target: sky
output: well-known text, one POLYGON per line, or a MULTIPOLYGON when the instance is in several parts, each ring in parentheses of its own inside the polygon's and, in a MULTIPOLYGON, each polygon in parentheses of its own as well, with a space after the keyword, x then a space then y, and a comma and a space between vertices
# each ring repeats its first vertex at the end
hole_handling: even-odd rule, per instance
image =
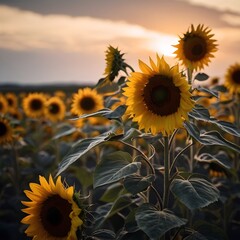
POLYGON ((105 53, 109 45, 116 47, 123 53, 127 63, 138 72, 138 58, 149 64, 149 56, 155 60, 156 52, 159 56, 164 56, 170 65, 174 65, 178 63, 173 53, 175 49, 172 45, 177 44, 180 37, 188 30, 191 25, 203 24, 211 29, 218 44, 218 50, 208 67, 201 71, 212 77, 217 77, 224 80, 224 74, 230 65, 240 61, 239 55, 240 51, 240 0, 148 0, 123 0, 119 1, 107 0, 0 0, 0 84, 5 83, 32 84, 68 83, 93 85, 104 76, 105 62, 105 53))

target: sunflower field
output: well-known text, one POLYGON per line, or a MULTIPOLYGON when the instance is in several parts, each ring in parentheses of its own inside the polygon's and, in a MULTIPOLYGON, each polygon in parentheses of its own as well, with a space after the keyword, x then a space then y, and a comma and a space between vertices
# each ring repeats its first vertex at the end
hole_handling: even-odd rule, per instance
POLYGON ((106 65, 104 76, 93 86, 80 87, 72 92, 57 90, 50 92, 0 92, 0 239, 13 240, 27 239, 42 240, 112 240, 226 240, 239 239, 240 229, 240 63, 234 61, 226 71, 225 78, 221 81, 204 73, 204 67, 209 65, 214 58, 214 54, 219 48, 211 29, 199 23, 198 27, 192 25, 179 39, 175 53, 178 64, 170 66, 162 56, 149 57, 149 64, 139 60, 139 71, 135 71, 125 60, 122 51, 110 45, 107 49, 105 56, 106 65))

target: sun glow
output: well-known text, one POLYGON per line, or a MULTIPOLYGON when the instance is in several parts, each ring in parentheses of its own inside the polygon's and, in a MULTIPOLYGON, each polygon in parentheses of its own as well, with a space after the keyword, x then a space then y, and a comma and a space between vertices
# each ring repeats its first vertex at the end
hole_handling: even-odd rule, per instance
POLYGON ((166 36, 161 36, 161 38, 152 39, 149 43, 148 48, 156 52, 158 52, 164 55, 164 56, 173 57, 175 56, 174 52, 175 50, 173 46, 173 45, 177 44, 178 40, 177 37, 165 35, 166 36))

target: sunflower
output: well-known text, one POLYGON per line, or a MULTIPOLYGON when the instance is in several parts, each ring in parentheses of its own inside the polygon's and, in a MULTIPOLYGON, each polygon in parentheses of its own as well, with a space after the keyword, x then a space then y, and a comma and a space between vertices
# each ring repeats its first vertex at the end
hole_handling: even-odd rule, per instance
POLYGON ((79 88, 78 93, 73 94, 73 96, 71 108, 71 112, 76 115, 87 114, 95 112, 103 108, 103 99, 102 95, 98 94, 96 90, 86 87, 87 88, 80 89, 79 88))
POLYGON ((104 75, 106 75, 105 79, 107 82, 111 82, 117 77, 120 70, 126 71, 126 65, 124 61, 123 56, 124 54, 119 51, 118 48, 115 48, 110 45, 107 50, 106 52, 106 56, 105 60, 106 62, 106 66, 105 70, 104 75))
POLYGON ((8 102, 4 95, 0 94, 0 114, 4 114, 8 112, 8 102))
POLYGON ((18 99, 16 95, 16 94, 9 92, 8 94, 7 92, 5 96, 6 98, 7 99, 9 108, 13 108, 14 109, 18 107, 18 99))
POLYGON ((10 124, 10 121, 8 119, 4 117, 0 117, 0 143, 1 145, 7 143, 11 142, 13 139, 13 130, 10 124))
POLYGON ((47 100, 45 110, 44 108, 45 116, 48 118, 52 121, 55 122, 61 120, 63 120, 65 116, 66 110, 66 108, 64 102, 60 98, 55 96, 56 97, 51 97, 51 98, 47 100))
POLYGON ((44 94, 42 93, 30 93, 28 96, 23 99, 23 109, 25 113, 28 117, 37 118, 43 116, 44 112, 44 110, 46 102, 46 98, 44 94))
POLYGON ((217 51, 217 47, 216 40, 215 40, 211 38, 215 35, 214 34, 210 34, 211 30, 203 25, 199 24, 196 29, 195 29, 193 25, 191 25, 191 30, 188 30, 180 39, 178 44, 173 46, 177 48, 177 49, 174 53, 178 59, 182 61, 183 64, 193 70, 200 70, 204 68, 204 65, 208 66, 210 59, 214 57, 212 53, 217 51))
POLYGON ((79 227, 84 223, 79 217, 81 210, 73 199, 74 193, 74 189, 72 186, 67 188, 64 187, 61 181, 60 175, 54 184, 51 174, 48 182, 43 176, 39 176, 40 184, 30 183, 30 187, 31 191, 27 190, 23 191, 30 200, 30 202, 22 201, 23 206, 24 205, 28 207, 21 210, 29 215, 24 217, 21 222, 29 225, 25 232, 28 236, 32 237, 36 240, 43 240, 41 239, 50 240, 77 240, 76 232, 79 227))
POLYGON ((129 78, 129 82, 127 82, 127 87, 123 88, 124 92, 123 94, 127 97, 126 103, 127 107, 127 111, 130 115, 138 124, 140 129, 145 129, 145 131, 150 131, 154 134, 162 132, 164 136, 172 133, 174 129, 182 126, 184 120, 188 120, 188 112, 193 108, 194 104, 191 98, 191 94, 189 91, 190 87, 185 79, 179 71, 178 65, 171 68, 165 61, 163 57, 161 59, 157 54, 157 66, 150 57, 151 68, 139 59, 139 66, 142 72, 133 72, 129 78))
POLYGON ((225 80, 224 84, 229 91, 229 92, 233 94, 234 93, 240 93, 240 65, 239 63, 235 63, 228 68, 225 76, 225 80))

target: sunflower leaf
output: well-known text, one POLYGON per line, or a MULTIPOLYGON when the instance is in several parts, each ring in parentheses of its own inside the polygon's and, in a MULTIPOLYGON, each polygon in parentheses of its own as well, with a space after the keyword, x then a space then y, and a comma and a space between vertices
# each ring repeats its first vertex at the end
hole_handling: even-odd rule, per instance
POLYGON ((214 118, 212 118, 211 117, 210 122, 216 125, 221 129, 226 132, 238 137, 240 137, 240 130, 233 124, 231 122, 221 121, 214 118))
POLYGON ((222 152, 217 153, 216 155, 212 155, 208 153, 204 152, 194 157, 194 159, 200 162, 213 163, 211 162, 216 163, 221 166, 228 169, 231 168, 232 164, 232 162, 228 157, 227 155, 222 152))
POLYGON ((188 115, 193 118, 197 120, 208 121, 209 121, 210 117, 210 113, 209 113, 208 109, 207 109, 204 107, 200 105, 196 105, 188 115))
POLYGON ((137 209, 135 218, 140 229, 146 233, 149 237, 152 240, 157 240, 167 232, 172 229, 175 228, 180 227, 186 224, 187 220, 182 218, 177 217, 175 214, 165 209, 162 211, 160 211, 155 208, 150 204, 148 203, 144 203, 146 204, 143 204, 137 209))
POLYGON ((199 73, 193 78, 199 81, 206 81, 209 77, 207 74, 203 73, 199 73))
POLYGON ((124 113, 125 113, 126 109, 126 105, 121 105, 116 108, 117 109, 112 110, 108 108, 105 108, 93 113, 88 114, 84 114, 78 117, 80 118, 95 117, 104 117, 108 119, 117 119, 121 118, 124 113))
POLYGON ((199 86, 195 89, 201 92, 207 93, 217 98, 218 98, 218 91, 214 90, 216 89, 211 89, 205 88, 201 86, 199 86))
POLYGON ((127 189, 127 191, 135 195, 136 194, 145 190, 149 187, 154 180, 155 179, 154 175, 150 175, 145 177, 137 176, 129 176, 126 178, 125 178, 123 183, 125 188, 127 189))
POLYGON ((108 140, 110 135, 107 133, 100 135, 99 136, 94 138, 82 139, 73 145, 69 152, 65 155, 63 159, 60 163, 58 169, 57 175, 61 174, 64 171, 72 164, 89 151, 100 144, 108 140))
POLYGON ((218 200, 219 196, 219 192, 218 190, 213 184, 202 178, 191 178, 186 180, 180 179, 174 179, 172 182, 170 187, 171 191, 179 200, 181 202, 187 207, 191 210, 202 208, 218 200))
POLYGON ((139 162, 132 162, 132 158, 130 154, 126 152, 118 151, 107 155, 103 157, 100 162, 96 167, 94 174, 94 185, 93 183, 94 188, 108 184, 116 182, 126 177, 135 173, 140 169, 141 163, 139 162))

